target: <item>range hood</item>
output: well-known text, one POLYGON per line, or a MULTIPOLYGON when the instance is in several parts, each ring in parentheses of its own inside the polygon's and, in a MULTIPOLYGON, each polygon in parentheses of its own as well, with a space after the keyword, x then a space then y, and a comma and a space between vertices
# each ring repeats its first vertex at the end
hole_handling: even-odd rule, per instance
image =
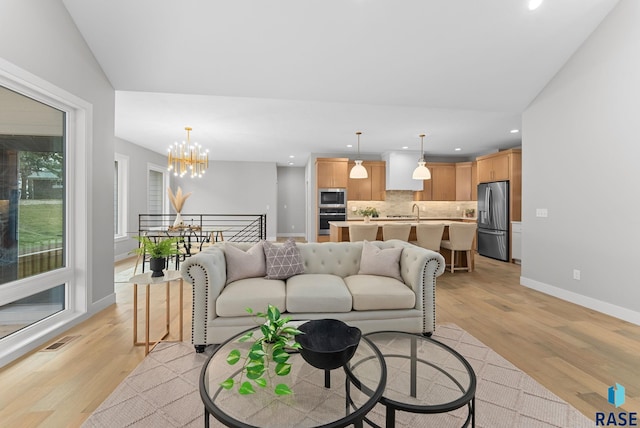
POLYGON ((400 190, 423 191, 423 180, 413 180, 412 175, 414 170, 418 165, 418 161, 420 157, 419 152, 412 152, 405 151, 401 152, 386 152, 382 154, 382 158, 386 163, 386 190, 400 190))

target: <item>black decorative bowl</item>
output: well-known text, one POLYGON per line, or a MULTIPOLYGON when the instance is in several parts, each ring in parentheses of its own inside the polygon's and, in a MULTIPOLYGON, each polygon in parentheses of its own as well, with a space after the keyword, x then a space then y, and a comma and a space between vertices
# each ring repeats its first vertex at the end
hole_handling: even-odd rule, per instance
POLYGON ((341 321, 334 319, 322 319, 318 320, 311 320, 299 326, 298 329, 305 333, 295 336, 295 340, 302 346, 300 353, 307 362, 318 369, 329 370, 338 368, 346 364, 353 356, 359 343, 361 336, 361 332, 359 328, 350 326, 341 321))

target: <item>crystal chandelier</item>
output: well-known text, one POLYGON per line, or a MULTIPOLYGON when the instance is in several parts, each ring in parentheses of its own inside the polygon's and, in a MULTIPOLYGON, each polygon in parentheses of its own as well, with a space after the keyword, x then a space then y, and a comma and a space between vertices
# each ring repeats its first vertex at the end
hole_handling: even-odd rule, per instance
POLYGON ((207 169, 209 160, 208 156, 209 150, 203 151, 201 145, 197 142, 192 144, 190 141, 190 135, 191 127, 185 127, 187 134, 187 140, 180 143, 176 142, 168 148, 168 170, 174 172, 174 176, 178 176, 182 177, 188 173, 190 173, 191 178, 197 177, 201 177, 207 169))

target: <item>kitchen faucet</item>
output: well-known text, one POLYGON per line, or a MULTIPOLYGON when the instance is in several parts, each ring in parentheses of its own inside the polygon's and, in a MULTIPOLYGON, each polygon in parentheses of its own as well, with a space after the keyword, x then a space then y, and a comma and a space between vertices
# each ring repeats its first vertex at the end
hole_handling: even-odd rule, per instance
POLYGON ((412 213, 414 212, 417 207, 418 214, 417 215, 417 223, 421 222, 420 221, 420 209, 418 205, 419 204, 414 203, 412 209, 412 213))

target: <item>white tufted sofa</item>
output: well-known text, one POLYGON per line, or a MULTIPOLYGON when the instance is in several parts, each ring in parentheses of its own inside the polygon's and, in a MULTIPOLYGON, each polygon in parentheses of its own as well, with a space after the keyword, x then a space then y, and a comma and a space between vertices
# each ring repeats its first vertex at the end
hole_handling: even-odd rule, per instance
POLYGON ((372 275, 359 275, 363 242, 297 243, 304 261, 305 273, 294 276, 285 281, 260 278, 243 279, 226 285, 226 269, 224 245, 233 245, 246 251, 253 243, 217 244, 182 262, 181 272, 184 279, 193 285, 192 342, 200 353, 206 345, 219 343, 256 324, 255 318, 246 313, 245 308, 250 307, 256 311, 264 311, 269 303, 275 305, 286 315, 295 320, 334 318, 358 327, 365 333, 383 330, 393 330, 431 335, 435 327, 435 291, 436 277, 444 273, 445 263, 441 254, 398 240, 372 242, 380 248, 401 247, 400 272, 404 283, 392 278, 372 275))

